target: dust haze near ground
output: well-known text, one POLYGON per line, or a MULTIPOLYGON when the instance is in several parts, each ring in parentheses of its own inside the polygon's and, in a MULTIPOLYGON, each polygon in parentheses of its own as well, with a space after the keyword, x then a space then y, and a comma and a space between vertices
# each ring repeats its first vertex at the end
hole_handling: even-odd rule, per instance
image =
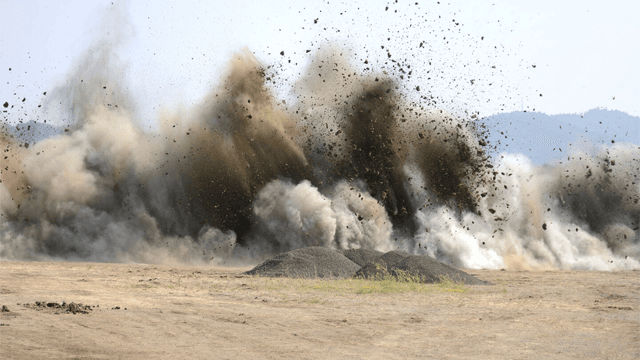
POLYGON ((348 52, 330 43, 311 57, 306 74, 285 81, 278 77, 277 67, 261 63, 247 48, 233 56, 218 85, 193 108, 163 109, 158 115, 158 131, 144 131, 136 120, 136 107, 127 91, 126 66, 117 56, 118 48, 133 35, 123 6, 110 10, 103 25, 116 23, 118 31, 95 41, 62 86, 50 92, 49 107, 64 102, 67 122, 63 133, 32 144, 25 143, 3 128, 0 194, 0 258, 11 260, 67 260, 202 264, 254 264, 281 252, 309 246, 324 246, 334 249, 403 250, 432 257, 461 268, 564 269, 640 269, 639 200, 640 149, 637 144, 613 143, 570 152, 567 159, 541 166, 533 165, 523 154, 495 153, 486 141, 486 128, 472 108, 458 116, 435 106, 433 89, 421 96, 420 88, 410 89, 399 85, 399 77, 411 75, 411 63, 388 54, 393 63, 385 70, 375 68, 364 75, 348 52), (290 86, 297 99, 293 104, 279 99, 270 86, 278 80, 278 86, 290 86))

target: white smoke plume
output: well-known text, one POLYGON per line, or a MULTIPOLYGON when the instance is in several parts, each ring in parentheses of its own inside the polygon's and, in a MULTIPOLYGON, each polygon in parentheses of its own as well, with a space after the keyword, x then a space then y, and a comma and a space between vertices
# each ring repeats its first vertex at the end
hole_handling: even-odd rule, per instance
POLYGON ((387 251, 392 248, 389 243, 392 226, 384 208, 366 192, 355 186, 351 186, 343 181, 337 184, 326 196, 322 194, 306 180, 297 185, 277 180, 266 185, 256 198, 253 209, 258 226, 252 241, 258 244, 271 244, 279 252, 310 246, 322 246, 334 249, 356 249, 363 248, 387 251))
POLYGON ((439 205, 418 211, 416 217, 421 228, 411 243, 410 251, 424 253, 459 267, 472 268, 560 269, 606 270, 623 269, 638 269, 640 249, 637 234, 640 209, 638 202, 638 185, 621 179, 637 178, 639 153, 636 145, 620 144, 592 156, 584 153, 573 153, 567 165, 534 166, 522 155, 505 155, 496 168, 501 171, 479 205, 479 214, 464 211, 459 215, 450 207, 439 205))

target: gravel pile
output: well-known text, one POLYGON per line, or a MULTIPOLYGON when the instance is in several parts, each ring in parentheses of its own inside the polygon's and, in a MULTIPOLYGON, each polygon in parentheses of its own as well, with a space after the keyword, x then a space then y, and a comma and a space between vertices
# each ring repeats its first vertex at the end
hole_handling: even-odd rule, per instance
POLYGON ((385 253, 373 250, 358 249, 339 252, 323 247, 308 247, 280 254, 275 257, 264 262, 244 274, 272 277, 315 278, 341 278, 356 277, 377 280, 390 276, 403 278, 408 275, 425 283, 436 283, 446 279, 458 283, 473 285, 484 285, 488 283, 462 271, 447 265, 427 256, 414 255, 400 251, 392 251, 385 253))
POLYGON ((441 281, 445 278, 456 283, 462 283, 470 285, 487 285, 488 282, 480 280, 469 274, 450 266, 440 262, 426 255, 414 255, 404 252, 396 251, 392 251, 381 256, 377 262, 366 264, 356 273, 356 277, 371 279, 380 279, 390 275, 397 278, 409 276, 416 278, 425 283, 437 283, 441 281))
POLYGON ((357 277, 369 279, 381 279, 390 274, 395 264, 400 262, 410 255, 409 253, 401 251, 390 251, 383 254, 379 257, 363 265, 359 271, 354 275, 357 277))
POLYGON ((384 253, 376 250, 366 249, 353 249, 347 250, 342 251, 342 254, 349 259, 361 267, 367 264, 377 262, 378 260, 384 253))
POLYGON ((336 251, 322 247, 307 247, 279 254, 275 257, 264 262, 253 269, 244 274, 257 275, 269 277, 315 278, 345 278, 352 277, 361 267, 355 263, 336 251))

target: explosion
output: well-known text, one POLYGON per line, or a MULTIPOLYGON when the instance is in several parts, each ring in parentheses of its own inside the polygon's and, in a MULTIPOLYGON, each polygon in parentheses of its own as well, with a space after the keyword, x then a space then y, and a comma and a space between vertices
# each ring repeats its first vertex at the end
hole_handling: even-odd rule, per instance
MULTIPOLYGON (((430 105, 427 95, 417 103, 399 88, 396 78, 385 71, 362 74, 338 48, 329 46, 315 55, 306 74, 290 83, 298 100, 291 105, 279 99, 270 85, 277 78, 273 67, 262 65, 248 49, 233 56, 222 82, 193 108, 160 112, 157 131, 144 131, 136 119, 136 107, 130 100, 121 66, 107 41, 89 49, 80 67, 53 96, 70 104, 70 120, 59 134, 30 145, 5 126, 0 141, 3 150, 0 189, 0 259, 35 259, 236 264, 254 263, 281 252, 311 246, 346 249, 402 250, 430 256, 457 267, 480 268, 640 269, 640 246, 638 233, 640 148, 632 144, 617 143, 594 152, 572 152, 566 162, 535 167, 524 155, 509 154, 493 157, 484 136, 482 119, 451 114, 430 105)), ((399 61, 394 66, 404 72, 408 65, 399 61)))

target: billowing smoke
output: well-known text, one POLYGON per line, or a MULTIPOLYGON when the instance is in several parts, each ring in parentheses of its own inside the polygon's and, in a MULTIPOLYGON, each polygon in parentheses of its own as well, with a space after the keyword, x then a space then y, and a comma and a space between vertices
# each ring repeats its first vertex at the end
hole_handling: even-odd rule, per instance
POLYGON ((270 183, 261 190, 256 199, 253 208, 256 221, 256 230, 252 236, 251 243, 270 253, 282 252, 309 246, 322 246, 337 249, 352 249, 365 248, 387 251, 392 249, 389 242, 392 231, 392 224, 383 206, 366 191, 362 183, 353 186, 342 180, 324 195, 306 179, 297 185, 279 180, 270 183))
POLYGON ((639 250, 638 241, 638 225, 639 213, 637 176, 638 172, 638 146, 626 144, 604 149, 595 154, 573 153, 566 164, 534 166, 522 155, 506 155, 494 166, 496 179, 477 188, 482 197, 476 213, 463 211, 460 217, 450 207, 440 205, 428 211, 420 211, 416 214, 423 228, 418 237, 407 245, 410 250, 423 252, 462 267, 489 268, 507 267, 521 269, 551 268, 572 269, 630 269, 638 267, 639 250), (616 165, 627 163, 615 169, 611 169, 612 156, 616 165), (416 250, 415 243, 417 239, 420 247, 416 250))
MULTIPOLYGON (((399 249, 430 256, 459 267, 484 268, 640 269, 639 201, 640 150, 637 145, 616 144, 593 151, 575 152, 555 164, 536 166, 520 154, 499 154, 492 159, 481 131, 480 119, 458 117, 430 106, 428 95, 412 101, 386 70, 363 75, 349 61, 349 54, 331 46, 318 53, 308 66, 307 74, 291 84, 297 99, 292 105, 278 99, 268 85, 275 80, 273 70, 261 64, 248 50, 233 56, 220 83, 194 108, 159 113, 158 131, 142 131, 126 85, 125 70, 112 51, 127 35, 123 25, 117 41, 103 41, 92 47, 65 85, 52 92, 52 98, 70 105, 63 133, 28 146, 4 128, 0 141, 3 150, 0 189, 0 258, 24 260, 53 258, 74 260, 238 264, 254 263, 280 252, 308 246, 323 246, 335 249, 367 248, 384 251, 399 249)), ((411 67, 397 62, 399 70, 411 67)))

